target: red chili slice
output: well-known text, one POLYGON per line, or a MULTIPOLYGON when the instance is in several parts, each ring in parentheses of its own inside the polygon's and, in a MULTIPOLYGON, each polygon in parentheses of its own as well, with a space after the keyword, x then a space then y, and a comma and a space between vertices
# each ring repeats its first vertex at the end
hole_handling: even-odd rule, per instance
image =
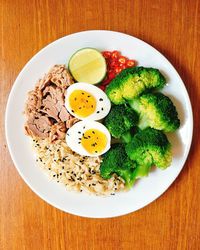
POLYGON ((115 70, 116 75, 117 74, 121 72, 123 70, 119 67, 116 67, 115 70))
POLYGON ((120 56, 120 52, 118 51, 113 51, 111 54, 111 58, 115 58, 116 59, 120 56))
POLYGON ((129 60, 126 62, 126 66, 129 67, 133 67, 135 65, 135 61, 133 60, 129 60))
POLYGON ((123 56, 120 56, 118 60, 119 63, 121 64, 125 64, 127 60, 127 58, 123 56))
POLYGON ((108 77, 111 81, 116 75, 115 72, 111 70, 108 72, 108 77))
POLYGON ((105 58, 110 58, 111 54, 111 52, 109 51, 103 51, 102 54, 105 58))

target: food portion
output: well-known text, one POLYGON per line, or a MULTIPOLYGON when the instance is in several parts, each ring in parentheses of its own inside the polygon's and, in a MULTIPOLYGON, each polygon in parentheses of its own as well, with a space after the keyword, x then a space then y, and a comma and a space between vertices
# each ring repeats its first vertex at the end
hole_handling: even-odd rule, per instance
POLYGON ((140 131, 134 135, 132 139, 126 146, 126 152, 130 159, 134 161, 137 165, 141 166, 145 166, 149 168, 153 166, 155 166, 159 168, 164 169, 170 166, 172 160, 172 156, 171 145, 168 140, 165 134, 161 131, 150 128, 146 128, 146 129, 140 131))
POLYGON ((111 149, 104 156, 101 165, 100 170, 101 176, 105 179, 110 179, 114 173, 121 177, 125 182, 126 186, 126 187, 131 188, 134 182, 134 173, 135 165, 134 161, 131 160, 126 153, 124 144, 114 144, 111 149))
POLYGON ((112 195, 116 192, 123 191, 125 187, 124 180, 115 174, 112 175, 111 178, 106 180, 100 176, 100 169, 101 157, 92 157, 82 156, 72 151, 66 144, 64 140, 57 140, 53 143, 50 143, 48 139, 42 139, 38 138, 33 140, 32 145, 37 157, 36 160, 40 167, 47 173, 51 180, 56 182, 65 186, 67 190, 81 192, 85 192, 89 194, 98 195, 112 195))
POLYGON ((166 81, 164 77, 159 71, 158 69, 150 68, 138 67, 134 67, 132 68, 128 68, 124 70, 112 80, 112 82, 108 85, 106 89, 106 93, 111 101, 116 105, 125 103, 125 102, 133 99, 137 97, 141 94, 146 90, 160 89, 164 87, 166 81))
POLYGON ((105 76, 106 72, 106 63, 104 58, 101 53, 97 50, 92 48, 83 48, 74 53, 70 59, 68 65, 70 72, 75 80, 78 82, 84 82, 92 84, 96 84, 102 81, 105 76))
POLYGON ((176 108, 170 98, 161 93, 148 93, 142 95, 138 98, 132 99, 129 103, 134 110, 140 115, 140 120, 138 126, 143 129, 147 127, 156 128, 154 129, 162 130, 165 132, 172 132, 179 128, 180 124, 180 122, 176 108))
POLYGON ((106 127, 107 127, 111 134, 114 138, 120 139, 125 142, 129 142, 131 139, 131 129, 135 129, 133 128, 137 125, 139 118, 138 114, 132 109, 129 106, 125 105, 114 105, 111 110, 107 117, 105 118, 104 123, 106 127))
POLYGON ((67 131, 66 138, 66 142, 69 147, 74 151, 79 154, 85 156, 97 156, 101 155, 107 151, 109 150, 110 146, 111 137, 109 132, 106 127, 102 124, 98 122, 89 120, 85 121, 82 121, 78 122, 67 131))
POLYGON ((69 61, 68 70, 65 65, 56 65, 41 79, 37 82, 33 91, 29 91, 24 113, 26 117, 25 132, 32 140, 38 163, 49 175, 52 179, 65 185, 67 189, 86 192, 98 195, 106 195, 131 189, 137 179, 148 176, 153 166, 163 170, 171 165, 173 156, 172 151, 173 146, 168 139, 166 133, 174 133, 180 126, 180 122, 176 108, 171 99, 159 91, 166 85, 166 79, 158 69, 136 66, 136 61, 128 58, 117 51, 98 51, 92 48, 83 48, 72 55, 69 61))
POLYGON ((70 114, 77 118, 82 120, 87 119, 96 120, 100 120, 105 117, 106 117, 109 112, 111 107, 111 103, 106 94, 99 88, 90 84, 86 83, 80 83, 80 82, 72 85, 67 89, 66 93, 65 104, 67 109, 70 114))
POLYGON ((67 70, 64 65, 55 65, 45 76, 36 83, 35 89, 28 93, 28 98, 25 105, 25 111, 24 111, 26 118, 25 128, 26 134, 32 137, 49 138, 53 140, 58 139, 64 139, 66 130, 78 120, 73 120, 74 119, 67 111, 65 107, 65 92, 68 86, 70 86, 73 82, 72 78, 67 70), (71 119, 73 122, 70 122, 71 119))
POLYGON ((136 66, 136 61, 128 58, 124 56, 118 51, 114 50, 116 51, 103 51, 102 54, 104 57, 106 61, 107 66, 107 70, 105 78, 104 78, 100 87, 103 90, 105 90, 106 86, 123 70, 131 67, 136 66))

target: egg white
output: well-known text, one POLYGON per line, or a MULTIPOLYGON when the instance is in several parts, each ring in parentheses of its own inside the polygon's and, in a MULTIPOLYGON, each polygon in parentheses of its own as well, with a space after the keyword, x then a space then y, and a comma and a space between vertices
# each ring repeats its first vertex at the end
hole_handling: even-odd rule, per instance
POLYGON ((103 154, 109 150, 110 149, 111 141, 111 136, 109 132, 106 127, 102 124, 98 122, 90 120, 81 121, 76 123, 69 129, 68 130, 66 136, 66 141, 67 145, 71 148, 71 150, 81 155, 86 156, 91 156, 95 157, 103 154), (87 130, 89 130, 90 129, 96 129, 104 133, 107 139, 107 143, 105 148, 101 153, 91 154, 85 150, 81 144, 79 144, 81 138, 83 133, 87 130))
POLYGON ((67 88, 66 93, 65 100, 65 104, 66 108, 70 114, 81 120, 85 120, 88 119, 97 121, 102 119, 107 116, 111 108, 111 103, 109 99, 105 93, 99 88, 95 86, 88 83, 79 82, 73 84, 67 88), (96 110, 90 115, 86 117, 81 117, 73 112, 69 102, 69 97, 74 90, 81 90, 86 91, 92 95, 93 95, 96 100, 96 110))

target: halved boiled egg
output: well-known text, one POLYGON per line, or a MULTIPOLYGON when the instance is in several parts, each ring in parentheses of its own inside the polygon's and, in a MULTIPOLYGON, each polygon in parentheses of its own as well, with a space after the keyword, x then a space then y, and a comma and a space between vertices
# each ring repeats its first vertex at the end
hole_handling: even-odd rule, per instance
POLYGON ((84 120, 86 121, 82 121, 78 122, 71 127, 67 132, 66 137, 66 142, 69 147, 74 151, 79 154, 85 156, 98 156, 103 154, 107 151, 109 150, 111 142, 111 137, 109 132, 106 127, 102 124, 98 122, 90 120, 84 120))
POLYGON ((66 92, 65 105, 70 114, 81 120, 89 119, 92 120, 100 120, 106 116, 109 112, 111 107, 111 103, 106 94, 99 88, 93 85, 87 83, 83 83, 79 82, 80 83, 75 83, 68 87, 66 92))

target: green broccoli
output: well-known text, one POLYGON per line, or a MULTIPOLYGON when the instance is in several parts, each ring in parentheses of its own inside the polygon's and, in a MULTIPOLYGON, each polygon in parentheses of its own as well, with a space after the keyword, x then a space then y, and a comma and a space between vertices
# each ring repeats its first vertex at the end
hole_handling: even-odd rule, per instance
POLYGON ((130 159, 134 161, 140 166, 145 166, 150 167, 154 165, 162 169, 164 169, 171 165, 172 158, 171 145, 166 136, 163 132, 152 128, 146 128, 146 129, 139 131, 132 139, 130 143, 126 144, 126 152, 130 159))
POLYGON ((114 173, 121 177, 125 182, 127 187, 130 188, 133 184, 135 180, 134 171, 134 161, 130 160, 126 153, 125 149, 124 144, 113 144, 111 149, 103 155, 103 159, 100 168, 100 172, 101 176, 105 179, 107 179, 111 178, 114 173))
POLYGON ((148 175, 150 168, 149 166, 141 165, 137 165, 131 160, 130 159, 126 153, 125 148, 123 144, 113 144, 111 149, 103 156, 103 160, 100 167, 100 173, 102 177, 102 178, 107 179, 111 178, 114 173, 121 177, 125 182, 127 188, 131 188, 136 180, 137 179, 148 175))
POLYGON ((125 103, 126 100, 132 100, 132 99, 137 97, 146 90, 149 89, 160 89, 165 85, 166 81, 164 77, 159 71, 158 69, 150 68, 138 67, 134 67, 132 68, 128 68, 124 70, 113 79, 111 83, 107 86, 106 91, 106 93, 112 102, 117 105, 125 103))
POLYGON ((115 105, 113 106, 112 106, 111 110, 107 117, 105 118, 104 123, 105 125, 108 129, 113 137, 116 138, 120 139, 120 138, 125 142, 129 142, 131 139, 131 134, 130 129, 135 125, 138 123, 139 117, 137 113, 131 108, 125 105, 115 105))
POLYGON ((148 93, 142 95, 138 98, 134 99, 131 101, 129 103, 134 110, 139 113, 140 117, 139 125, 138 126, 142 129, 149 127, 154 128, 158 130, 162 130, 165 132, 172 132, 179 128, 180 124, 180 122, 176 108, 170 98, 161 93, 148 93))

